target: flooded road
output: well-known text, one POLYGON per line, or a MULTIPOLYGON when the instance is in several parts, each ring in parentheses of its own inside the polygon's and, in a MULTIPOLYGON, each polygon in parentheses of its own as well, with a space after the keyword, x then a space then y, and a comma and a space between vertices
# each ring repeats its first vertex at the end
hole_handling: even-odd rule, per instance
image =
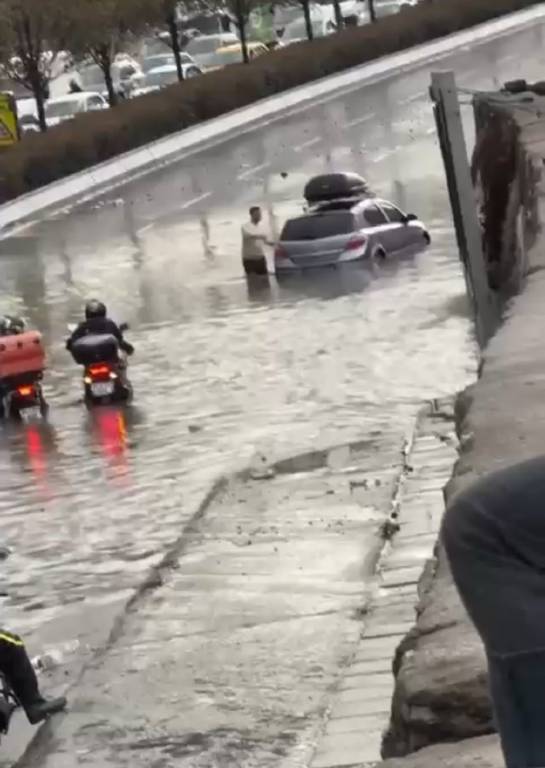
MULTIPOLYGON (((398 455, 422 400, 459 390, 475 376, 474 346, 427 91, 430 72, 424 70, 354 93, 187 160, 82 207, 51 218, 0 244, 0 274, 4 311, 21 313, 45 333, 50 356, 45 392, 52 408, 47 426, 4 427, 0 444, 2 543, 13 550, 3 569, 9 596, 3 607, 3 622, 28 637, 32 651, 61 648, 68 671, 75 674, 94 649, 105 644, 115 618, 152 565, 157 564, 194 515, 215 477, 248 465, 259 453, 268 461, 361 439, 373 440, 372 472, 398 455), (263 203, 274 233, 286 216, 300 210, 302 186, 309 175, 327 169, 348 169, 363 172, 377 192, 423 218, 431 229, 431 249, 370 271, 336 271, 283 283, 248 285, 241 274, 240 229, 250 204, 263 203), (63 348, 67 324, 76 321, 88 296, 103 297, 115 319, 129 322, 136 351, 129 370, 136 392, 132 408, 86 411, 82 404, 80 374, 63 348)), ((526 52, 542 50, 541 27, 441 63, 456 69, 461 87, 490 87, 496 79, 535 78, 543 63, 526 52)), ((288 672, 296 687, 298 660, 285 652, 286 670, 281 669, 279 650, 267 685, 288 672)), ((335 643, 335 626, 329 624, 315 662, 335 643)), ((388 510, 388 493, 367 520, 372 528, 388 510)), ((376 535, 369 533, 357 553, 361 562, 374 545, 376 535)), ((92 749, 80 764, 122 765, 93 755, 92 749)), ((266 760, 242 760, 241 766, 277 764, 268 746, 266 760)), ((205 621, 225 620, 211 608, 205 621)), ((309 552, 298 553, 302 569, 309 561, 309 552)), ((267 665, 267 654, 247 662, 267 665)), ((237 581, 226 600, 236 600, 237 581)), ((52 758, 55 767, 75 764, 52 758)), ((160 695, 169 699, 168 678, 160 695)), ((340 644, 329 663, 340 658, 340 644)))

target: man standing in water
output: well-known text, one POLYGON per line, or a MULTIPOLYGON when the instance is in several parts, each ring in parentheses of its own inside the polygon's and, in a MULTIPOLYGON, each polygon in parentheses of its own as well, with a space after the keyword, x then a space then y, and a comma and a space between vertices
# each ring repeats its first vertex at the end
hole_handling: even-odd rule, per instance
POLYGON ((487 653, 491 694, 506 764, 510 768, 542 768, 545 764, 545 457, 539 457, 497 472, 481 480, 453 500, 446 512, 442 533, 454 580, 467 610, 484 644, 487 653))
POLYGON ((250 210, 250 221, 243 225, 242 230, 242 259, 244 268, 246 275, 257 275, 266 276, 268 272, 266 254, 266 246, 273 246, 274 244, 267 235, 262 224, 262 212, 260 206, 253 206, 250 210))

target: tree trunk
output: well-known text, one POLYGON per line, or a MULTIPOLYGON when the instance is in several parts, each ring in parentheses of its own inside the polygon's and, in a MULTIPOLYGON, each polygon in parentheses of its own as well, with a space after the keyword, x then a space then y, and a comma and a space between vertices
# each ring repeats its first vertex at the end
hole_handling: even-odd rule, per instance
POLYGON ((369 9, 371 22, 376 22, 377 20, 376 11, 375 7, 374 0, 368 0, 369 4, 369 9))
POLYGON ((21 36, 19 40, 20 46, 20 59, 24 62, 26 58, 26 72, 36 103, 39 124, 42 132, 47 131, 47 126, 44 103, 47 96, 46 92, 47 82, 40 71, 40 67, 41 59, 39 46, 34 46, 31 23, 30 19, 25 13, 22 22, 21 36))
POLYGON ((302 4, 304 13, 305 23, 308 40, 313 40, 314 37, 310 7, 309 0, 302 0, 302 4))
POLYGON ((333 0, 334 11, 335 15, 335 21, 338 31, 342 30, 344 26, 344 22, 341 8, 340 4, 340 0, 333 0))
POLYGON ((99 52, 99 65, 102 70, 108 94, 108 100, 111 107, 115 107, 118 102, 118 96, 115 90, 112 75, 112 65, 109 47, 105 46, 99 52))
POLYGON ((48 128, 45 115, 45 104, 46 96, 43 79, 40 73, 36 62, 30 62, 28 70, 28 80, 35 100, 39 125, 42 132, 46 132, 48 128))
POLYGON ((181 55, 179 34, 176 19, 175 12, 170 12, 167 17, 166 21, 171 40, 171 47, 174 55, 178 78, 179 81, 183 81, 184 79, 181 55))
POLYGON ((39 77, 34 81, 32 83, 32 89, 36 105, 39 125, 42 132, 46 132, 48 128, 45 113, 45 97, 42 79, 39 77))
POLYGON ((237 11, 236 15, 237 21, 237 26, 239 31, 243 62, 248 64, 250 60, 248 49, 246 35, 246 31, 247 19, 241 7, 241 2, 237 2, 237 11))

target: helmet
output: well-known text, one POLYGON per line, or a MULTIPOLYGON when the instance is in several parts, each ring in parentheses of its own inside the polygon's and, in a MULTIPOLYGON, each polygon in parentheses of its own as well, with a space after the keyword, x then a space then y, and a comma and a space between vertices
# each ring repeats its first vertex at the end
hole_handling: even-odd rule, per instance
POLYGON ((91 300, 86 303, 85 309, 85 313, 86 319, 98 318, 102 318, 106 317, 107 312, 106 307, 101 301, 95 300, 91 300))
POLYGON ((5 315, 0 317, 0 335, 3 336, 19 334, 25 331, 25 323, 23 319, 19 317, 5 315))

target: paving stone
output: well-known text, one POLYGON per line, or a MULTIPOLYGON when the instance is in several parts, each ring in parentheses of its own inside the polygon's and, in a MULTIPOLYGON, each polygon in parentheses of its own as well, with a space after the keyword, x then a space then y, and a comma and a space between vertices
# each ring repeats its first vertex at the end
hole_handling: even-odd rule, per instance
POLYGON ((343 717, 339 718, 333 717, 329 720, 325 732, 325 736, 334 736, 340 734, 355 732, 368 733, 379 732, 383 732, 387 726, 388 722, 388 717, 386 713, 380 713, 378 714, 360 715, 349 717, 343 717))
POLYGON ((394 681, 391 669, 382 674, 359 674, 355 672, 350 668, 344 678, 340 688, 341 691, 355 689, 366 691, 371 687, 374 689, 384 686, 391 686, 394 681))
POLYGON ((415 568, 401 568, 382 573, 382 585, 398 586, 409 585, 417 583, 421 577, 422 571, 421 567, 415 568))
POLYGON ((373 614, 368 626, 366 626, 365 637, 367 639, 379 638, 398 637, 398 642, 409 630, 414 622, 412 620, 403 622, 384 624, 377 620, 373 614))
POLYGON ((395 651, 399 642, 399 637, 388 636, 386 637, 379 637, 367 639, 364 637, 361 642, 357 652, 354 657, 353 661, 357 663, 373 659, 391 657, 395 651))
POLYGON ((390 697, 382 697, 378 699, 365 699, 348 702, 335 702, 331 711, 332 717, 338 718, 377 715, 384 714, 386 718, 390 715, 391 705, 390 697))
POLYGON ((390 654, 389 656, 383 659, 373 659, 362 662, 355 662, 348 667, 346 674, 349 675, 360 675, 384 672, 392 672, 392 658, 390 654))
POLYGON ((336 746, 332 745, 328 750, 320 750, 315 756, 311 764, 311 768, 329 768, 345 766, 357 766, 367 762, 378 762, 380 759, 380 754, 381 734, 376 734, 374 739, 364 737, 361 741, 355 742, 353 745, 344 747, 341 743, 336 746))
POLYGON ((340 689, 335 698, 332 710, 334 712, 336 706, 354 702, 379 703, 386 701, 389 705, 394 686, 394 680, 392 676, 389 680, 372 685, 365 685, 362 687, 344 689, 340 689))

